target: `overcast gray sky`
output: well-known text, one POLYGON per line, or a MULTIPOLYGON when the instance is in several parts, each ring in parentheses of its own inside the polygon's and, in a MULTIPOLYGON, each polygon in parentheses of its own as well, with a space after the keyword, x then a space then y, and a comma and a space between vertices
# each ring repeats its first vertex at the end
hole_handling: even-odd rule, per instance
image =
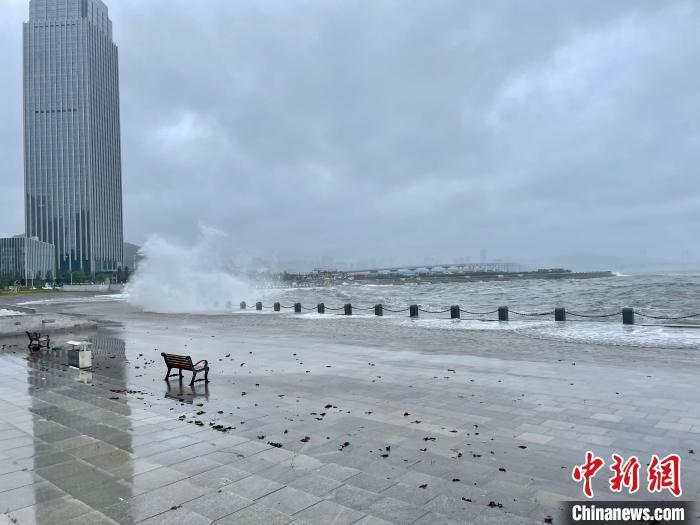
MULTIPOLYGON (((120 53, 121 109, 125 239, 141 244, 152 232, 191 242, 200 222, 228 231, 239 253, 283 259, 388 259, 422 262, 427 257, 478 260, 482 249, 492 258, 554 261, 559 256, 590 258, 606 255, 632 259, 641 257, 700 258, 698 239, 700 228, 700 3, 679 1, 421 1, 107 0, 120 53)), ((21 22, 27 18, 28 0, 0 0, 0 236, 23 232, 22 166, 21 22)))

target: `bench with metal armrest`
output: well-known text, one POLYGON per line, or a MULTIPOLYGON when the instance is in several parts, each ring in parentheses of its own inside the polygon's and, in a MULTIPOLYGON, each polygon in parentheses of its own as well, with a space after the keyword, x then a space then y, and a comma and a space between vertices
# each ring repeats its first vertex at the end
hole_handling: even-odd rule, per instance
POLYGON ((47 334, 42 336, 39 332, 32 332, 26 331, 29 341, 28 347, 31 349, 39 349, 43 347, 50 348, 50 338, 47 334))
POLYGON ((208 377, 209 368, 207 360, 201 360, 196 363, 193 363, 192 358, 187 356, 163 353, 160 353, 164 358, 167 369, 167 373, 165 379, 166 381, 175 374, 170 373, 172 369, 179 369, 179 377, 182 377, 182 370, 192 371, 193 375, 190 384, 191 386, 197 381, 202 381, 209 382, 208 377), (204 379, 196 379, 197 374, 204 371, 204 379))

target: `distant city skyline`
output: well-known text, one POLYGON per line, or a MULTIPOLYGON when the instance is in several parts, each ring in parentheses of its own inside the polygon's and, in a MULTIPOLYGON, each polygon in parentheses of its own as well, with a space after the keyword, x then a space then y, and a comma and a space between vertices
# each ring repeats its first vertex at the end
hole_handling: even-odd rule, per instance
POLYGON ((24 148, 25 170, 25 234, 55 245, 57 274, 76 272, 90 273, 115 271, 123 266, 123 234, 118 64, 118 50, 112 39, 112 26, 107 7, 101 0, 29 0, 29 21, 24 23, 23 53, 24 59, 24 148))

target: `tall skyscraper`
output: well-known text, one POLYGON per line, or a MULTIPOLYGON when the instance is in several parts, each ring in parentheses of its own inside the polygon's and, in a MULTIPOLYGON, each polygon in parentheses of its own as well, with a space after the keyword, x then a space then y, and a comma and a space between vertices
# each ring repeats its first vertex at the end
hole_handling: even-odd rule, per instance
POLYGON ((55 245, 58 275, 70 272, 111 272, 123 265, 123 240, 118 70, 118 50, 112 39, 112 27, 106 5, 100 0, 30 0, 30 14, 23 31, 24 82, 25 219, 27 235, 55 245))

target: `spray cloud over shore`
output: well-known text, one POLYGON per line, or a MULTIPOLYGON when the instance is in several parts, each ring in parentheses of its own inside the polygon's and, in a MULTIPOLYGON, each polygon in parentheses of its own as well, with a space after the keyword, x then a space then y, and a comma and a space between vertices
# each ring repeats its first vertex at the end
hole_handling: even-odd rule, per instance
POLYGON ((128 302, 141 307, 146 311, 161 313, 210 313, 231 311, 234 305, 253 296, 254 287, 243 279, 231 274, 226 267, 228 260, 223 254, 226 246, 230 246, 231 242, 225 233, 216 229, 200 225, 200 237, 193 246, 185 246, 174 243, 158 235, 153 235, 146 241, 141 250, 144 257, 125 290, 128 302))

